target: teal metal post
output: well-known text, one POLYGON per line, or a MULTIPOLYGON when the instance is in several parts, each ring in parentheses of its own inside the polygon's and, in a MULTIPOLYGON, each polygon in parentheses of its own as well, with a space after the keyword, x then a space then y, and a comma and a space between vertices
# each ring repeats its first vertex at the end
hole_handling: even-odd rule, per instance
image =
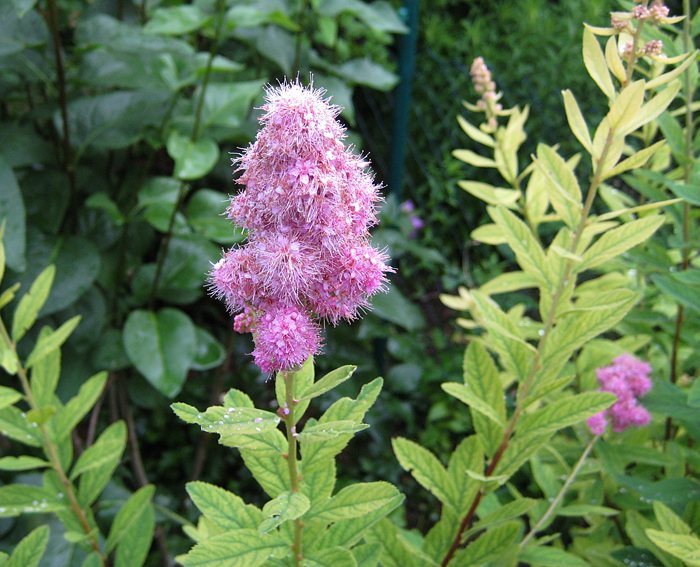
POLYGON ((400 80, 394 92, 394 103, 392 123, 391 149, 388 186, 389 191, 400 201, 402 199, 404 172, 405 165, 412 86, 415 68, 415 61, 418 32, 418 17, 420 0, 405 0, 404 6, 400 9, 400 13, 408 29, 408 33, 401 36, 398 41, 398 69, 400 80))

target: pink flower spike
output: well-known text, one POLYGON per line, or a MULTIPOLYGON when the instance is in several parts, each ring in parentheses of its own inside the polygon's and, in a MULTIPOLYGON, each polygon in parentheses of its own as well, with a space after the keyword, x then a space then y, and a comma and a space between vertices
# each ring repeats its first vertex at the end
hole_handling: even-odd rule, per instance
POLYGON ((607 427, 608 422, 605 416, 605 412, 601 412, 592 416, 587 420, 587 424, 594 435, 602 435, 605 431, 607 427))

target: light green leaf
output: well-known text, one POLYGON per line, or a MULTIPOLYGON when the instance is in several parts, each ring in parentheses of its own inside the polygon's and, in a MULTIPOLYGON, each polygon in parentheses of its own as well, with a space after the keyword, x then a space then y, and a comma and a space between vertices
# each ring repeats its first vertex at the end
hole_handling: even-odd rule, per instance
POLYGON ((203 177, 212 170, 219 158, 219 148, 215 141, 207 138, 201 138, 194 142, 188 137, 183 135, 176 131, 172 131, 167 141, 167 152, 175 162, 174 176, 181 180, 195 180, 203 177))
POLYGON ((391 440, 394 452, 403 469, 411 473, 418 483, 437 497, 443 503, 448 506, 453 506, 449 477, 445 468, 433 453, 414 442, 401 437, 391 440))
POLYGON ((497 163, 493 159, 482 156, 470 150, 460 149, 453 150, 452 155, 459 160, 475 167, 484 168, 497 168, 497 163))
POLYGON ((155 491, 154 485, 146 485, 131 495, 127 501, 122 506, 113 521, 106 543, 106 549, 108 553, 112 551, 119 542, 123 541, 128 532, 133 531, 136 526, 138 518, 150 504, 155 491))
POLYGON ((676 514, 666 505, 659 501, 654 501, 653 506, 655 517, 660 526, 663 531, 684 535, 689 535, 692 533, 692 529, 676 514))
POLYGON ((555 401, 541 409, 526 415, 522 418, 517 429, 523 435, 540 435, 544 433, 552 433, 558 430, 581 422, 595 414, 605 410, 617 400, 616 395, 605 392, 586 392, 555 401))
POLYGON ((479 242, 491 245, 496 245, 505 244, 507 241, 503 234, 502 228, 495 224, 489 223, 479 227, 471 232, 471 238, 479 242))
POLYGON ((493 295, 515 291, 523 289, 534 288, 538 287, 538 280, 529 274, 521 271, 513 271, 500 274, 490 280, 480 287, 480 291, 488 295, 493 295))
POLYGON ((463 131, 473 140, 483 145, 494 148, 496 144, 494 139, 488 134, 466 121, 462 116, 458 115, 457 120, 463 131))
POLYGON ((233 438, 244 435, 254 435, 275 430, 280 421, 280 417, 275 413, 248 407, 232 407, 212 406, 204 412, 198 412, 196 408, 183 403, 175 403, 170 406, 179 418, 188 423, 195 423, 201 426, 202 430, 211 433, 220 434, 222 445, 229 437, 233 438))
POLYGON ((271 555, 275 555, 287 548, 289 544, 275 533, 261 535, 257 530, 245 529, 233 530, 207 539, 195 545, 190 552, 176 559, 185 567, 257 567, 265 562, 271 555))
POLYGON ((62 511, 66 509, 66 503, 56 498, 56 493, 36 486, 17 484, 12 484, 0 487, 0 518, 5 517, 12 517, 27 513, 43 513, 62 511))
MULTIPOLYGON (((293 399, 298 399, 299 392, 303 391, 313 384, 315 376, 315 372, 313 356, 309 356, 299 369, 293 371, 291 378, 293 382, 293 399)), ((283 373, 278 373, 275 380, 275 391, 278 404, 280 407, 284 407, 286 403, 286 387, 283 373)), ((299 421, 309 406, 310 400, 301 400, 294 406, 294 425, 299 421)))
POLYGON ((262 519, 262 512, 253 505, 248 505, 238 496, 217 486, 203 482, 197 481, 187 483, 186 488, 189 495, 193 502, 204 516, 224 531, 247 528, 256 529, 262 519))
MULTIPOLYGON (((303 567, 358 567, 358 564, 353 555, 349 550, 338 547, 309 552, 304 554, 303 567)), ((363 567, 367 564, 363 563, 362 566, 363 567)))
POLYGON ((155 512, 152 505, 149 502, 131 521, 129 530, 125 532, 123 539, 117 545, 115 567, 142 567, 146 559, 151 546, 155 529, 155 512))
POLYGON ((623 136, 631 132, 630 127, 637 118, 641 109, 644 99, 644 80, 638 80, 624 87, 616 97, 607 116, 611 128, 618 134, 623 136))
POLYGON ((606 232, 592 245, 584 252, 582 262, 574 268, 579 273, 587 269, 594 268, 638 245, 650 238, 659 227, 664 223, 665 219, 662 215, 652 215, 629 222, 606 232))
POLYGON ((37 447, 41 446, 42 442, 42 438, 38 428, 32 427, 25 413, 13 406, 8 406, 0 410, 0 434, 30 446, 37 447))
POLYGON ((68 320, 55 331, 49 334, 44 335, 40 337, 26 362, 26 368, 30 368, 57 349, 63 344, 78 325, 82 317, 78 315, 68 320))
POLYGON ((463 189, 477 198, 490 205, 501 205, 511 209, 517 209, 516 203, 521 198, 521 193, 515 190, 498 188, 485 183, 474 181, 459 181, 458 185, 463 189))
POLYGON ((606 96, 610 99, 614 98, 615 92, 614 86, 606 63, 605 57, 596 37, 590 29, 586 27, 583 33, 583 57, 585 66, 589 74, 606 96))
POLYGON ((116 454, 120 460, 125 447, 126 441, 126 427, 123 421, 119 421, 112 424, 99 436, 95 442, 82 453, 71 470, 70 479, 73 480, 85 472, 103 467, 114 460, 116 454))
POLYGON ((616 515, 620 513, 619 510, 610 507, 585 504, 574 504, 563 507, 557 511, 557 515, 567 517, 572 517, 579 518, 590 515, 596 515, 608 517, 616 515))
POLYGON ((550 277, 544 252, 528 226, 514 214, 502 208, 488 207, 489 214, 501 231, 502 235, 515 254, 516 259, 522 270, 535 278, 541 285, 549 285, 550 277))
POLYGON ((11 388, 0 386, 0 409, 13 405, 18 400, 22 399, 23 395, 11 388))
POLYGON ((298 436, 301 441, 322 441, 326 439, 338 437, 340 435, 353 434, 368 428, 367 424, 358 423, 348 420, 336 421, 319 423, 314 420, 309 420, 302 431, 298 436))
POLYGON ((12 339, 16 344, 23 337, 26 332, 34 323, 49 294, 55 275, 55 266, 51 265, 42 271, 36 279, 27 293, 23 296, 18 305, 13 318, 12 331, 12 339))
POLYGON ((662 140, 654 144, 637 152, 617 165, 611 170, 605 173, 604 179, 612 178, 625 172, 634 169, 644 166, 647 162, 660 148, 666 144, 666 140, 662 140))
POLYGON ((17 282, 3 291, 0 295, 0 309, 1 309, 13 301, 16 293, 20 289, 21 283, 17 282))
POLYGON ((635 120, 629 126, 628 130, 633 131, 650 122, 658 118, 668 107, 677 95, 681 87, 680 81, 676 81, 668 86, 654 97, 642 107, 635 120))
POLYGON ((552 148, 541 143, 537 149, 537 156, 536 165, 543 174, 546 181, 545 185, 550 202, 557 213, 568 226, 573 229, 578 225, 581 213, 581 191, 572 167, 552 148))
POLYGON ((523 550, 519 555, 519 559, 528 564, 533 564, 539 567, 591 567, 590 563, 575 555, 558 548, 550 547, 539 547, 534 545, 530 545, 523 550))
MULTIPOLYGON (((40 408, 48 406, 52 403, 60 373, 61 361, 61 353, 60 349, 56 349, 34 365, 31 370, 30 383, 36 404, 40 408)), ((41 329, 39 337, 47 336, 52 332, 48 326, 41 329)))
POLYGON ((480 518, 469 532, 465 533, 465 538, 471 532, 475 532, 479 530, 506 522, 516 518, 526 513, 537 504, 536 500, 529 498, 520 498, 501 506, 480 518))
POLYGON ((514 543, 521 529, 521 523, 517 521, 511 521, 488 530, 464 549, 457 553, 454 561, 456 565, 480 565, 493 560, 506 553, 514 543))
POLYGON ((305 519, 310 520, 322 520, 326 522, 335 522, 363 516, 390 504, 398 505, 404 498, 394 486, 386 482, 378 481, 365 483, 355 483, 343 489, 327 501, 311 509, 305 519))
POLYGON ((157 312, 142 310, 133 311, 127 319, 124 329, 123 339, 126 352, 130 359, 141 373, 154 387, 167 397, 172 398, 180 392, 195 357, 197 347, 195 327, 189 317, 182 311, 172 308, 165 308, 157 312))
POLYGON ((468 406, 473 410, 483 415, 499 426, 503 427, 503 421, 494 408, 491 407, 486 401, 479 397, 479 394, 470 389, 468 385, 451 382, 441 384, 442 389, 468 406))
POLYGON ((570 89, 562 91, 567 119, 571 130, 582 145, 590 154, 592 151, 592 142, 587 125, 575 98, 570 89))
POLYGON ((450 457, 447 472, 452 485, 453 501, 453 508, 457 512, 467 509, 475 497, 477 492, 481 487, 481 482, 476 481, 469 473, 474 470, 483 470, 484 462, 484 452, 479 435, 473 435, 462 440, 450 457))
POLYGON ((493 472, 493 476, 508 478, 517 472, 524 463, 526 462, 546 444, 551 437, 551 434, 543 434, 538 436, 529 435, 525 436, 517 437, 509 443, 503 457, 493 472))
POLYGON ((37 567, 43 556, 48 543, 50 534, 48 526, 41 526, 35 529, 18 543, 8 560, 3 563, 3 567, 37 567))
POLYGON ((334 370, 330 372, 320 379, 301 391, 297 399, 301 400, 310 399, 321 395, 331 390, 351 377, 357 368, 356 366, 346 365, 334 370))
POLYGON ((290 520, 294 520, 303 516, 309 509, 311 504, 308 498, 303 494, 299 492, 284 492, 272 500, 266 503, 262 510, 262 514, 264 518, 258 527, 258 531, 264 534, 269 532, 283 523, 290 520))
POLYGON ((13 457, 9 456, 0 458, 0 470, 15 471, 34 470, 32 469, 50 467, 50 463, 44 460, 34 457, 26 456, 13 457))
POLYGON ((653 89, 657 87, 668 83, 680 75, 692 64, 697 60, 698 50, 693 51, 688 53, 686 58, 681 64, 676 66, 671 70, 656 77, 646 83, 646 89, 653 89))
MULTIPOLYGON (((113 474, 121 459, 126 442, 126 426, 121 420, 109 426, 98 439, 94 446, 99 447, 90 453, 96 460, 91 463, 89 458, 82 462, 83 471, 79 471, 80 476, 78 498, 83 506, 89 506, 96 500, 111 479, 113 474)), ((74 473, 75 477, 79 476, 74 473)))
POLYGON ((671 555, 680 559, 689 567, 700 567, 700 539, 693 535, 678 534, 661 531, 653 529, 646 529, 645 534, 654 544, 671 555))
POLYGON ((611 36, 606 43, 605 50, 605 57, 609 68, 613 75, 622 83, 626 83, 626 70, 620 56, 618 43, 617 42, 615 36, 611 36))
POLYGON ((495 422, 472 411, 472 418, 475 429, 482 438, 484 449, 490 456, 494 453, 501 440, 503 429, 497 423, 504 422, 506 415, 504 395, 497 369, 491 357, 481 343, 472 340, 464 353, 463 367, 464 383, 481 399, 490 406, 499 420, 495 422))
POLYGON ((77 425, 96 403, 104 388, 107 378, 107 372, 100 372, 87 380, 80 388, 78 394, 69 401, 57 414, 54 421, 55 438, 59 441, 68 436, 77 425))

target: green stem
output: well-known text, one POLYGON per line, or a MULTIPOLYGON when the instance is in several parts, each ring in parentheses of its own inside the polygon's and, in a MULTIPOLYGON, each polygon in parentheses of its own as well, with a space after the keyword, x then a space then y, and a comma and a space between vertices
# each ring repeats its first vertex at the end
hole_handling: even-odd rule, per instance
POLYGON ((544 514, 535 524, 519 545, 522 550, 527 544, 546 523, 550 518, 557 508, 559 504, 576 478, 592 449, 599 436, 594 436, 588 444, 577 462, 571 471, 562 487, 544 514))
POLYGON ((622 87, 626 86, 630 83, 634 70, 637 58, 637 52, 640 36, 641 38, 641 32, 644 26, 644 21, 639 21, 637 28, 634 34, 630 53, 627 59, 626 77, 622 87))
POLYGON ((45 16, 51 34, 53 46, 58 86, 59 105, 62 125, 63 165, 69 185, 70 195, 70 202, 69 211, 77 211, 77 189, 70 136, 68 119, 66 86, 65 73, 61 49, 61 42, 58 19, 56 0, 47 0, 47 8, 45 16))
MULTIPOLYGON (((44 452, 63 486, 69 501, 72 512, 80 524, 89 541, 91 547, 98 557, 102 567, 106 567, 107 561, 105 556, 100 549, 98 535, 94 532, 87 515, 81 506, 76 495, 75 490, 61 463, 57 447, 43 424, 37 424, 42 435, 44 452)), ((17 373, 23 391, 31 410, 38 410, 39 408, 32 392, 26 369, 19 363, 17 373)), ((0 335, 4 341, 6 348, 12 351, 15 357, 19 360, 15 344, 11 339, 3 321, 0 318, 0 335)))
MULTIPOLYGON (((501 441, 485 471, 485 476, 491 476, 504 455, 519 419, 526 406, 526 402, 529 391, 540 369, 541 358, 548 338, 554 326, 557 309, 571 277, 574 264, 571 260, 567 260, 564 271, 552 296, 551 304, 546 318, 541 337, 538 342, 535 356, 529 373, 518 389, 516 407, 504 431, 501 441)), ((590 183, 580 220, 575 231, 569 251, 576 255, 577 248, 585 228, 599 187, 603 179, 603 168, 612 144, 615 132, 611 129, 608 134, 599 160, 594 165, 594 175, 590 183)), ((464 532, 470 528, 479 504, 484 495, 483 489, 478 491, 459 527, 455 539, 441 563, 441 567, 446 567, 459 549, 464 532)))
MULTIPOLYGON (((285 398, 284 419, 286 430, 288 446, 287 456, 288 470, 292 492, 299 492, 299 487, 300 481, 297 463, 297 435, 295 427, 295 408, 298 402, 294 398, 294 372, 282 372, 282 376, 285 384, 285 398)), ((295 567, 299 567, 303 560, 302 534, 303 528, 303 523, 301 519, 296 519, 294 522, 294 540, 292 546, 295 567)))
MULTIPOLYGON (((225 0, 217 0, 216 9, 216 22, 215 35, 210 50, 197 104, 191 136, 192 142, 196 141, 200 133, 205 96, 209 81, 214 58, 220 42, 224 19, 225 0)), ((181 183, 176 202, 169 219, 168 228, 164 238, 162 247, 158 256, 154 278, 151 289, 149 303, 152 308, 158 288, 164 262, 167 256, 170 242, 172 237, 176 216, 185 197, 187 189, 187 185, 181 183)), ((170 106, 167 114, 173 110, 170 106)), ((172 105, 174 105, 176 99, 173 98, 172 105)))

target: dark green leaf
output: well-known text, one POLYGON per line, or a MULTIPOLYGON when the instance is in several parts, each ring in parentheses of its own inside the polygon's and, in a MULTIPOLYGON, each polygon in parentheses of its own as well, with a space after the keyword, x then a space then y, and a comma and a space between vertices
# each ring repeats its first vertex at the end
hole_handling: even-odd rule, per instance
POLYGON ((174 176, 182 180, 194 180, 205 176, 216 164, 219 158, 219 147, 212 139, 204 138, 194 141, 174 130, 168 138, 167 147, 168 153, 175 162, 174 176))
POLYGON ((196 5, 183 5, 156 9, 152 14, 144 29, 147 32, 165 35, 183 35, 197 30, 205 24, 208 18, 206 14, 196 5))
POLYGON ((129 316, 125 325, 123 339, 126 352, 132 362, 153 386, 166 396, 172 398, 180 392, 190 368, 194 360, 197 348, 197 339, 194 325, 184 312, 171 308, 165 308, 158 312, 141 310, 133 311, 129 316))
POLYGON ((23 199, 13 171, 0 155, 0 224, 4 223, 5 227, 3 239, 5 244, 7 265, 15 271, 25 271, 25 248, 26 244, 25 211, 23 199))
POLYGON ((223 345, 219 342, 207 331, 199 327, 195 328, 196 333, 197 349, 191 367, 196 370, 205 370, 219 366, 224 360, 226 354, 223 345))
POLYGON ((188 203, 186 210, 186 217, 192 228, 206 238, 221 244, 231 244, 241 242, 244 238, 244 231, 224 216, 229 202, 228 197, 223 193, 208 189, 201 189, 195 193, 188 203))

